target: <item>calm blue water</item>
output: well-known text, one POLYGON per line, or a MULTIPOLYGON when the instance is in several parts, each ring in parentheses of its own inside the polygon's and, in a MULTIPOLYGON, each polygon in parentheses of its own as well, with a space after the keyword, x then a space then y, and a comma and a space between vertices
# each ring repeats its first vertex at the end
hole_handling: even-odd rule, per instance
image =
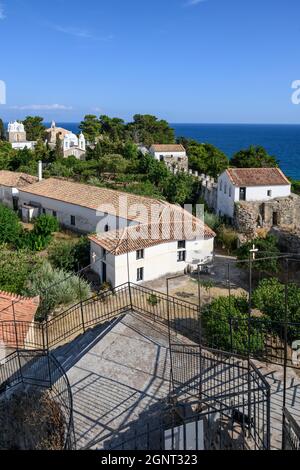
MULTIPOLYGON (((231 159, 234 153, 251 145, 261 145, 265 147, 270 154, 275 156, 280 162, 281 169, 289 176, 300 180, 300 125, 250 125, 228 124, 171 124, 175 130, 177 137, 182 136, 194 139, 200 142, 211 143, 218 147, 231 159)), ((71 130, 76 133, 78 132, 78 123, 59 123, 60 126, 71 130)))

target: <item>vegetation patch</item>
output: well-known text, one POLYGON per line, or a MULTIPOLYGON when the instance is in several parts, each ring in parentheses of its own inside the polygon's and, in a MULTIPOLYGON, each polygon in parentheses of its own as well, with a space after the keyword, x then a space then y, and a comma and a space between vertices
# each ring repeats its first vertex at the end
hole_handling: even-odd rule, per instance
POLYGON ((0 421, 1 425, 0 440, 0 450, 63 450, 66 433, 66 423, 62 412, 57 402, 53 400, 47 391, 39 391, 32 388, 26 392, 20 391, 8 397, 3 396, 0 401, 0 421))

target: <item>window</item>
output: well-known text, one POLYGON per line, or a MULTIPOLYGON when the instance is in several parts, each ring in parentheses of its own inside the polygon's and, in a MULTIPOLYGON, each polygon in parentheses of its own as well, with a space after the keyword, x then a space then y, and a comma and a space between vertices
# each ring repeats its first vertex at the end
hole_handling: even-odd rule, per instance
POLYGON ((71 218, 71 224, 72 226, 76 226, 76 217, 72 215, 71 218))
POLYGON ((137 271, 137 282, 143 281, 144 277, 144 268, 138 268, 137 271))
POLYGON ((104 232, 108 232, 109 230, 109 225, 105 225, 104 230, 104 232))
POLYGON ((139 260, 144 259, 144 251, 142 248, 140 251, 139 249, 136 253, 136 259, 139 260))
POLYGON ((180 251, 178 252, 177 261, 180 262, 185 262, 186 260, 186 251, 180 251))
POLYGON ((224 189, 224 194, 227 194, 227 185, 225 182, 224 189))
POLYGON ((268 197, 272 197, 272 190, 268 190, 267 193, 268 197))
POLYGON ((106 249, 103 248, 102 253, 102 257, 105 261, 106 259, 107 252, 106 249))
POLYGON ((43 208, 42 211, 42 212, 45 216, 46 212, 46 209, 43 208))
POLYGON ((223 183, 221 180, 220 185, 220 191, 224 190, 223 189, 223 183))
POLYGON ((55 211, 52 212, 53 217, 57 218, 57 212, 55 211))
POLYGON ((186 242, 184 239, 183 241, 179 241, 178 244, 178 249, 185 249, 186 247, 186 242))
POLYGON ((232 195, 232 189, 233 188, 229 187, 229 196, 231 199, 232 195))

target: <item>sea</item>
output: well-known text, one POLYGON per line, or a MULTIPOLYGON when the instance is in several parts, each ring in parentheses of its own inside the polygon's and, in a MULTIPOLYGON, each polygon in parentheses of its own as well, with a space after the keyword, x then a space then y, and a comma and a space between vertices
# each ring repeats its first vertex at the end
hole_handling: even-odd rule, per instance
MULTIPOLYGON (((286 175, 294 179, 300 180, 300 125, 279 125, 251 124, 197 124, 178 123, 169 125, 174 128, 177 137, 181 136, 193 139, 201 143, 211 143, 219 148, 230 158, 239 150, 248 148, 251 145, 260 145, 266 148, 269 154, 274 156, 279 161, 281 169, 285 172, 286 175)), ((78 134, 78 123, 57 123, 57 125, 71 130, 78 134)))

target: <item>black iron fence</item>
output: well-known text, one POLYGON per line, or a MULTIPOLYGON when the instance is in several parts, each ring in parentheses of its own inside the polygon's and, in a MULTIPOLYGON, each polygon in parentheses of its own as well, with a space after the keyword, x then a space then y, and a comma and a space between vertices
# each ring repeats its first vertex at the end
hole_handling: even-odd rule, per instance
POLYGON ((39 350, 48 350, 69 342, 87 330, 98 325, 104 324, 131 311, 142 314, 171 328, 172 334, 181 334, 197 344, 201 343, 207 347, 241 355, 247 356, 249 347, 251 356, 256 359, 282 365, 286 362, 289 367, 300 368, 300 323, 278 321, 252 316, 250 321, 246 318, 225 318, 217 315, 210 317, 210 322, 208 326, 203 315, 199 315, 199 309, 197 305, 138 285, 127 283, 119 287, 102 293, 82 301, 60 314, 56 315, 41 323, 36 322, 6 321, 0 322, 0 338, 7 347, 12 349, 39 350), (293 350, 293 345, 299 341, 298 346, 293 350), (213 328, 211 322, 213 318, 213 328))
POLYGON ((47 390, 51 399, 58 404, 63 416, 65 432, 64 439, 64 450, 76 449, 75 440, 73 418, 73 400, 70 385, 67 376, 59 363, 53 356, 42 351, 16 351, 2 361, 0 367, 0 394, 19 385, 29 385, 38 389, 43 389, 47 390))
POLYGON ((300 450, 300 427, 293 417, 285 407, 283 413, 283 450, 300 450))
POLYGON ((219 351, 204 349, 200 346, 176 344, 171 344, 172 375, 174 396, 181 400, 192 401, 197 399, 199 408, 208 406, 223 416, 240 424, 240 434, 238 438, 243 441, 246 447, 251 446, 255 449, 268 449, 270 445, 270 385, 252 362, 248 362, 237 356, 219 351))

